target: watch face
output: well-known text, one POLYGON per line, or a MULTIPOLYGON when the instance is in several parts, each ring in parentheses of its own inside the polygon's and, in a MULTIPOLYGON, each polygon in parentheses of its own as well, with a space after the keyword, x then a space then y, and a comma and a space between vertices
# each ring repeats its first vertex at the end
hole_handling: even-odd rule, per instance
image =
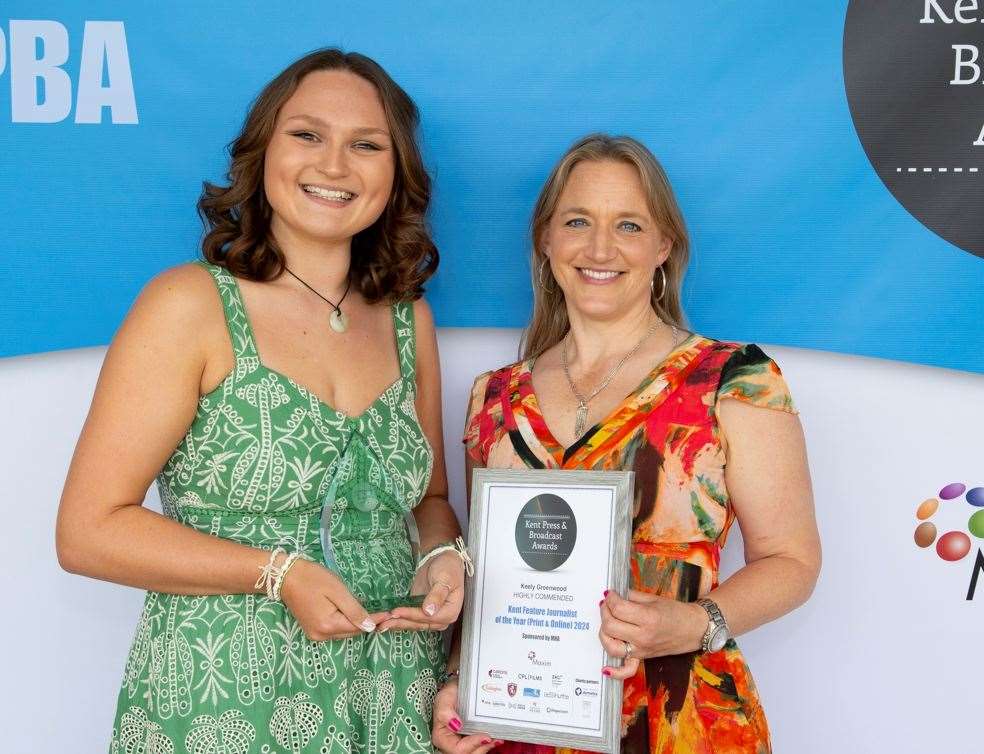
POLYGON ((729 639, 727 631, 724 627, 719 627, 712 635, 708 644, 709 651, 716 652, 722 649, 729 639))

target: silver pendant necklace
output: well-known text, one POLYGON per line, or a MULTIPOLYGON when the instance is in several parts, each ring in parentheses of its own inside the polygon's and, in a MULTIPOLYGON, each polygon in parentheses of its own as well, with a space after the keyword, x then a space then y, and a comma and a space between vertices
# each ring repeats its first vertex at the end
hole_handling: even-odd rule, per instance
POLYGON ((349 278, 343 295, 337 304, 331 301, 316 290, 293 272, 290 268, 285 265, 284 269, 299 282, 324 301, 333 307, 333 310, 329 316, 329 325, 332 330, 338 333, 345 333, 348 327, 348 317, 341 309, 341 305, 350 290, 351 284, 351 276, 349 278))
MULTIPOLYGON (((570 374, 568 359, 568 345, 569 337, 564 338, 562 350, 562 362, 564 373, 571 391, 578 403, 574 428, 575 440, 580 439, 587 428, 588 403, 606 388, 624 365, 641 347, 663 322, 658 318, 630 351, 626 353, 596 388, 588 396, 584 396, 578 389, 570 374)), ((678 333, 677 328, 670 324, 672 341, 675 347, 678 333)))

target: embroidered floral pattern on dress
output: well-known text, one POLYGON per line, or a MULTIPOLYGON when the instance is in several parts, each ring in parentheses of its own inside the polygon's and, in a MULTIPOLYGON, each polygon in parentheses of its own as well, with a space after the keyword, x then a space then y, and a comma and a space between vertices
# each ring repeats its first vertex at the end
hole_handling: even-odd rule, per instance
MULTIPOLYGON (((415 340, 412 304, 402 302, 392 307, 401 374, 360 417, 340 413, 288 377, 262 365, 235 278, 220 267, 203 265, 215 277, 236 359, 233 369, 217 388, 201 398, 194 421, 157 478, 165 515, 205 533, 266 549, 281 547, 322 561, 321 513, 331 489, 330 524, 338 573, 364 605, 405 596, 414 566, 403 518, 421 500, 429 481, 434 458, 415 411, 415 340)), ((439 633, 394 631, 336 641, 310 642, 285 606, 258 595, 187 596, 148 592, 126 665, 110 751, 116 754, 300 754, 430 752, 430 714, 434 691, 426 683, 445 662, 439 633)))

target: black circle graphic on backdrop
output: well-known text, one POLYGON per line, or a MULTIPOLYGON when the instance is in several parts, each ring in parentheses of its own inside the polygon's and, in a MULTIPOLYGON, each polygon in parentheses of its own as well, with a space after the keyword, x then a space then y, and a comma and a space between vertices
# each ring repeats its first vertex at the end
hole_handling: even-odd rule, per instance
POLYGON ((560 567, 568 558, 572 552, 577 538, 577 528, 576 519, 568 503, 556 494, 544 493, 534 497, 525 504, 517 519, 515 530, 515 539, 518 552, 527 565, 539 571, 549 571, 560 567))
POLYGON ((982 136, 984 120, 984 10, 966 11, 969 5, 945 0, 851 0, 846 16, 843 45, 843 64, 846 93, 855 128, 870 162, 887 188, 912 216, 945 240, 984 259, 984 145, 974 145, 982 136), (950 85, 955 78, 973 83, 950 85), (957 67, 957 60, 974 64, 957 67), (919 23, 929 17, 934 23, 919 23))

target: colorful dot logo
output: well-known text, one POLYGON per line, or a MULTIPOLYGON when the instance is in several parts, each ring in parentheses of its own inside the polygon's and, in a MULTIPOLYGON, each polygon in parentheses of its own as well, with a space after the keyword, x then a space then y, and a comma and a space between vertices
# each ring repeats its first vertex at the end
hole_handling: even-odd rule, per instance
POLYGON ((941 501, 953 501, 962 496, 971 507, 967 528, 968 533, 979 539, 984 539, 984 487, 976 487, 968 490, 966 484, 954 482, 943 487, 938 494, 938 498, 930 498, 922 502, 916 509, 916 517, 920 522, 914 531, 914 542, 921 548, 927 548, 935 544, 937 553, 941 559, 952 562, 962 560, 971 550, 971 540, 967 533, 956 530, 947 532, 938 537, 937 526, 930 520, 941 507, 941 501), (973 508, 981 509, 974 512, 973 508))

